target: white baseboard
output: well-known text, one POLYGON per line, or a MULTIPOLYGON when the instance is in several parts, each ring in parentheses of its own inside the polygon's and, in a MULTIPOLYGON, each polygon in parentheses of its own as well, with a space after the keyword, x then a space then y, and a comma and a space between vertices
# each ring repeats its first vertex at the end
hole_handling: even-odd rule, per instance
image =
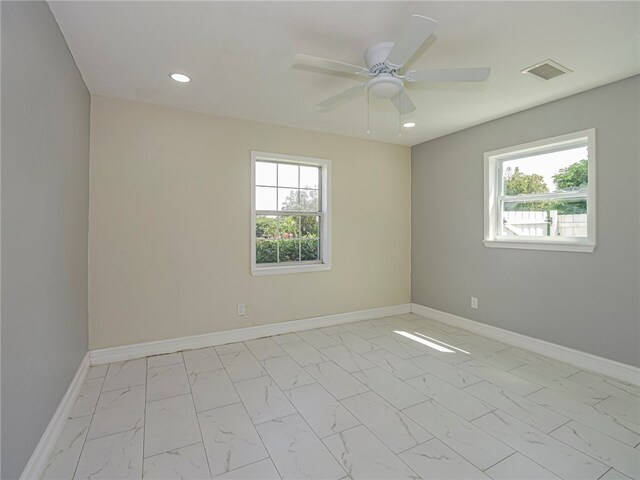
POLYGON ((438 310, 417 304, 412 304, 411 312, 440 322, 471 331, 480 335, 537 353, 581 368, 602 374, 640 386, 640 368, 549 342, 513 332, 438 310))
POLYGON ((248 340, 269 336, 306 330, 383 317, 411 313, 411 303, 392 306, 305 319, 256 326, 192 336, 171 339, 95 350, 90 351, 90 364, 94 365, 134 359, 154 355, 207 347, 248 340))
POLYGON ((28 480, 41 478, 50 456, 63 430, 72 408, 78 396, 87 374, 90 364, 90 357, 88 352, 81 362, 64 396, 24 469, 19 480, 28 480))

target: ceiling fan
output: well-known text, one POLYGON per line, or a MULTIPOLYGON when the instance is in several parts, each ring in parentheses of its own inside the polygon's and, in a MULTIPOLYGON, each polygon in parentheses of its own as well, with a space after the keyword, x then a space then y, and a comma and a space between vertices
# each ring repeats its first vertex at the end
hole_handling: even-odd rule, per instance
POLYGON ((366 91, 378 98, 389 98, 401 114, 411 113, 417 109, 405 91, 405 84, 428 82, 481 82, 487 79, 491 71, 489 67, 429 69, 402 71, 405 65, 418 49, 434 31, 438 24, 436 20, 420 15, 413 15, 396 41, 375 44, 364 53, 366 67, 354 65, 303 54, 294 55, 293 65, 310 67, 340 74, 351 74, 369 78, 366 82, 354 86, 317 104, 321 109, 328 110, 366 91))

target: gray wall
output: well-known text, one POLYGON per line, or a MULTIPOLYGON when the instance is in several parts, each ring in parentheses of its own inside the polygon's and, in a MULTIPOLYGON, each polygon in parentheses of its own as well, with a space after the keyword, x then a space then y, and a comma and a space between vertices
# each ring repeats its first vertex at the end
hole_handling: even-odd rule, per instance
POLYGON ((64 394, 87 349, 87 267, 89 133, 90 96, 55 20, 45 2, 2 2, 1 47, 2 130, 1 214, 2 276, 1 388, 2 394, 2 480, 14 479, 19 476, 64 394))
POLYGON ((640 365, 639 343, 640 333, 640 197, 640 144, 640 77, 636 76, 418 145, 412 148, 412 301, 439 310, 632 365, 640 365), (597 246, 593 254, 485 248, 483 244, 483 152, 596 127, 597 173, 597 246), (479 297, 479 310, 470 309, 470 296, 479 297))

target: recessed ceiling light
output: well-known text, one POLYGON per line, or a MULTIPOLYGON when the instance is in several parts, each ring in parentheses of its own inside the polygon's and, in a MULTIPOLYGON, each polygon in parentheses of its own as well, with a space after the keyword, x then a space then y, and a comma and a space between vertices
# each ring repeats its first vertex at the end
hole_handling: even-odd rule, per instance
POLYGON ((416 126, 416 123, 414 122, 407 122, 403 124, 403 127, 407 128, 411 128, 416 126))
POLYGON ((171 79, 172 79, 177 82, 183 83, 187 83, 191 81, 190 77, 184 74, 178 73, 173 73, 169 75, 171 79))

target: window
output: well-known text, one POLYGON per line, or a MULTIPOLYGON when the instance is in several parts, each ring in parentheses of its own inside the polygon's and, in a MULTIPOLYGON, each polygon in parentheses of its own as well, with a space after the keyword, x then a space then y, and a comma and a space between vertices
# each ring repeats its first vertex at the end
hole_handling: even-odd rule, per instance
POLYGON ((485 153, 485 246, 490 247, 592 252, 595 247, 595 129, 574 133, 485 153))
POLYGON ((330 270, 330 161, 320 159, 256 152, 252 152, 251 162, 252 168, 252 261, 251 270, 253 275, 261 275, 330 270))

